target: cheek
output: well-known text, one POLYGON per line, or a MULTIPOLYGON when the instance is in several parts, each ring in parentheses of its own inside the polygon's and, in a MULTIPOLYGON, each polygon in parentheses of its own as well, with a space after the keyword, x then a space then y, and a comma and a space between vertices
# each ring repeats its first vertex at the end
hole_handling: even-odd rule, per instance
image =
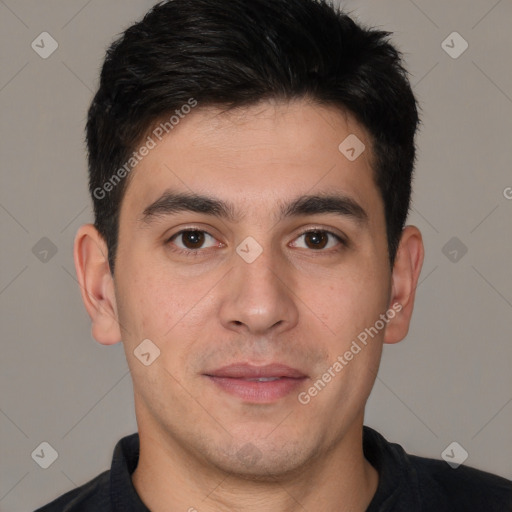
POLYGON ((355 335, 366 327, 373 324, 382 312, 383 314, 387 308, 388 288, 388 277, 381 272, 369 272, 370 264, 364 268, 352 265, 340 272, 317 277, 314 281, 309 279, 302 282, 297 294, 304 302, 313 316, 322 322, 327 332, 334 334, 336 339, 344 339, 355 335))
POLYGON ((116 292, 120 322, 126 334, 123 341, 137 344, 137 340, 147 338, 156 340, 163 334, 165 326, 172 322, 172 316, 177 314, 180 310, 179 295, 174 292, 171 287, 165 285, 163 280, 155 278, 155 273, 145 273, 140 270, 128 271, 117 277, 116 292))
POLYGON ((148 270, 148 265, 130 273, 130 279, 124 279, 122 284, 119 288, 120 316, 121 322, 128 332, 130 340, 148 338, 163 346, 169 338, 181 338, 185 331, 199 327, 204 324, 206 318, 211 318, 212 299, 207 292, 215 284, 215 279, 197 278, 193 279, 181 277, 168 269, 160 269, 148 270))

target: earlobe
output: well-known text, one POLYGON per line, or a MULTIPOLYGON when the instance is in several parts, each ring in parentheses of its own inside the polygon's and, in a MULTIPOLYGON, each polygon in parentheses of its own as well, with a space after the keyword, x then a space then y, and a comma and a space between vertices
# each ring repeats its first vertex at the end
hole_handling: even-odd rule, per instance
POLYGON ((113 278, 110 272, 108 260, 108 250, 104 240, 92 223, 80 227, 75 238, 74 247, 74 261, 82 298, 86 309, 92 321, 92 335, 99 343, 108 345, 117 343, 122 339, 118 321, 118 316, 113 278))
POLYGON ((392 278, 392 287, 389 307, 395 310, 396 314, 386 327, 384 338, 384 343, 396 343, 402 340, 407 335, 413 310, 416 289, 424 258, 424 250, 421 233, 415 226, 406 226, 402 232, 399 246, 393 267, 392 278))

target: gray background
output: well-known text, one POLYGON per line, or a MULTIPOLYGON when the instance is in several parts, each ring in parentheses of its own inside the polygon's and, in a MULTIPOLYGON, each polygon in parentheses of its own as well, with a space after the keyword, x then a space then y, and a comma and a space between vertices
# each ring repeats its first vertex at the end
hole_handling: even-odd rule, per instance
MULTIPOLYGON (((0 303, 2 319, 0 430, 0 511, 30 511, 108 468, 116 440, 136 430, 131 383, 121 344, 105 348, 91 339, 89 319, 82 305, 72 259, 72 243, 77 227, 93 219, 87 191, 86 163, 83 139, 86 111, 97 83, 98 72, 108 43, 155 2, 148 0, 0 0, 1 43, 0 47, 1 159, 0 217, 1 233, 0 303), (60 46, 48 59, 41 58, 30 46, 42 31, 48 31, 60 46), (30 455, 45 440, 58 452, 58 459, 47 469, 40 468, 30 455), (41 252, 52 247, 40 238, 49 238, 58 252, 41 252)), ((439 458, 451 441, 458 441, 470 455, 465 463, 512 479, 512 374, 510 370, 512 327, 512 199, 512 146, 511 1, 364 0, 343 3, 359 20, 395 33, 393 39, 405 55, 414 88, 423 109, 413 209, 410 221, 422 230, 427 252, 417 296, 416 311, 408 338, 398 345, 385 347, 381 370, 367 408, 366 423, 414 454, 439 458), (470 45, 456 60, 442 48, 443 41, 456 30, 470 45)), ((455 51, 461 43, 447 39, 455 51)))

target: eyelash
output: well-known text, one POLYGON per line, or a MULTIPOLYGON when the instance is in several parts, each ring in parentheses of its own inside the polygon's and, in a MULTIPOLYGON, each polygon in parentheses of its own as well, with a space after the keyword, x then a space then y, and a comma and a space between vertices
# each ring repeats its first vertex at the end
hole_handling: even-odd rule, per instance
MULTIPOLYGON (((326 229, 310 228, 300 233, 295 239, 299 238, 309 233, 323 233, 334 237, 343 247, 347 247, 348 243, 341 236, 326 229)), ((191 249, 187 250, 175 247, 170 250, 179 255, 183 255, 189 257, 197 257, 209 249, 214 249, 214 247, 203 249, 200 248, 195 250, 191 249)), ((176 238, 183 234, 191 232, 197 232, 204 233, 214 238, 216 238, 205 230, 192 228, 187 228, 176 233, 166 240, 165 244, 168 245, 176 238)), ((311 249, 312 252, 327 253, 337 252, 341 250, 340 248, 331 248, 326 250, 321 249, 317 250, 311 249)))

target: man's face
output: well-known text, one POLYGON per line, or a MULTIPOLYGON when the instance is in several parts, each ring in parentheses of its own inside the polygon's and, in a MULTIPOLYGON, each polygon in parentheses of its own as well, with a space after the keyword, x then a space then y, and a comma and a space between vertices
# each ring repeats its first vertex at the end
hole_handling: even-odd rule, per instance
POLYGON ((360 420, 379 365, 384 329, 377 333, 350 359, 314 392, 307 391, 353 346, 352 342, 390 308, 391 276, 388 258, 383 202, 374 181, 370 156, 371 146, 367 134, 355 120, 337 110, 300 101, 284 104, 264 104, 220 115, 218 110, 198 108, 181 121, 135 168, 122 203, 115 280, 117 311, 128 361, 133 377, 138 425, 169 446, 178 446, 212 466, 242 474, 280 473, 297 468, 317 455, 325 454, 360 420), (230 215, 195 212, 160 200, 165 193, 203 196, 228 204, 230 215), (160 356, 149 366, 142 365, 133 352, 147 338, 159 348, 160 356), (367 147, 360 156, 351 162, 337 147, 352 133, 367 147), (264 377, 282 377, 276 381, 256 381, 250 371, 269 365, 284 365, 296 371, 290 373, 282 368, 270 368, 264 377), (302 196, 338 197, 339 203, 314 200, 295 203, 302 196))

